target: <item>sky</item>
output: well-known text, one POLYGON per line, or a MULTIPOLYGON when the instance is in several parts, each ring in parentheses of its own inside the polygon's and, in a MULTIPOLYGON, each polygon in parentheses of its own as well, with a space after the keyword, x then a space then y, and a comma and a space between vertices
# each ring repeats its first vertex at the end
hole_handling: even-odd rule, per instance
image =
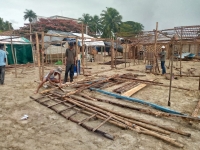
POLYGON ((173 28, 179 26, 200 25, 200 0, 0 0, 0 17, 12 23, 15 30, 25 25, 23 24, 29 22, 24 20, 23 18, 25 9, 30 9, 34 11, 38 16, 43 16, 47 17, 57 15, 73 18, 77 19, 81 17, 83 13, 87 13, 91 15, 101 15, 102 10, 106 10, 106 7, 111 7, 116 9, 123 17, 122 21, 134 21, 143 24, 145 31, 151 31, 156 28, 156 22, 158 22, 158 30, 173 28))

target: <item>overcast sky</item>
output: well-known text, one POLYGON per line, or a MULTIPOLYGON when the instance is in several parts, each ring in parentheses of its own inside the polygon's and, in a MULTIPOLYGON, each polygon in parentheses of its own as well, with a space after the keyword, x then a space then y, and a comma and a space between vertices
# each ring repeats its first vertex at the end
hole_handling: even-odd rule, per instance
POLYGON ((25 9, 30 9, 34 11, 38 16, 43 16, 47 17, 57 15, 65 16, 66 17, 77 18, 81 17, 83 13, 88 13, 91 15, 100 15, 100 13, 108 7, 112 7, 117 9, 122 16, 124 21, 133 21, 138 22, 144 25, 145 30, 151 30, 155 29, 156 22, 158 22, 158 29, 165 29, 172 28, 176 26, 200 25, 200 0, 0 0, 0 17, 4 19, 13 23, 13 27, 16 29, 24 25, 24 23, 29 21, 24 21, 23 17, 25 9))

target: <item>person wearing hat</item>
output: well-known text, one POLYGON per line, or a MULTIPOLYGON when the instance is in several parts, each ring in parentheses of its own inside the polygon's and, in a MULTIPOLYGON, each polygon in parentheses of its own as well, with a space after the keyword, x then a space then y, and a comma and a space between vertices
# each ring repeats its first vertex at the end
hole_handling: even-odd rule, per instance
POLYGON ((56 83, 60 83, 59 87, 60 86, 61 88, 61 77, 62 69, 63 68, 59 67, 58 68, 50 70, 50 71, 43 79, 43 80, 39 85, 35 93, 35 94, 38 93, 39 89, 43 86, 44 83, 48 81, 52 84, 56 83), (56 78, 58 75, 58 79, 56 78))
POLYGON ((166 57, 165 46, 162 46, 161 49, 162 49, 159 55, 160 55, 160 59, 161 63, 162 74, 165 74, 166 73, 165 62, 166 57))
POLYGON ((3 85, 4 84, 5 72, 6 58, 6 53, 3 49, 4 45, 2 44, 0 44, 0 84, 3 85))
POLYGON ((74 48, 74 43, 72 42, 69 43, 69 47, 70 48, 66 49, 65 57, 65 61, 64 63, 66 67, 65 72, 65 76, 64 80, 63 84, 64 83, 68 82, 68 74, 70 71, 70 82, 73 82, 74 72, 74 67, 76 64, 76 50, 74 48))

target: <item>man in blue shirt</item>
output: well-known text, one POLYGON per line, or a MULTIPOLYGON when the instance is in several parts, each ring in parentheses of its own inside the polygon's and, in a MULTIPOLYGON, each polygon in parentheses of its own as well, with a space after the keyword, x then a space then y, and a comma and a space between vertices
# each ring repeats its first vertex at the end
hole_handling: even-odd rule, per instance
POLYGON ((2 44, 0 44, 0 84, 2 84, 3 86, 4 82, 5 72, 6 58, 6 53, 3 49, 4 45, 2 44))

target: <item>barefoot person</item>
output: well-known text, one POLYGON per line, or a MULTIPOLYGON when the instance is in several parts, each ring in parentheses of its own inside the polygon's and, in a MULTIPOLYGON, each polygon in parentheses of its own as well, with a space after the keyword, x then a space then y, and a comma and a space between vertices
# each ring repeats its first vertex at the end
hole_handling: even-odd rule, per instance
POLYGON ((60 86, 61 88, 61 78, 62 68, 60 67, 56 68, 58 69, 53 69, 45 76, 43 80, 39 85, 35 93, 38 93, 39 89, 42 87, 45 82, 49 81, 51 84, 56 83, 60 83, 59 87, 60 86), (58 79, 54 77, 58 76, 58 79))

